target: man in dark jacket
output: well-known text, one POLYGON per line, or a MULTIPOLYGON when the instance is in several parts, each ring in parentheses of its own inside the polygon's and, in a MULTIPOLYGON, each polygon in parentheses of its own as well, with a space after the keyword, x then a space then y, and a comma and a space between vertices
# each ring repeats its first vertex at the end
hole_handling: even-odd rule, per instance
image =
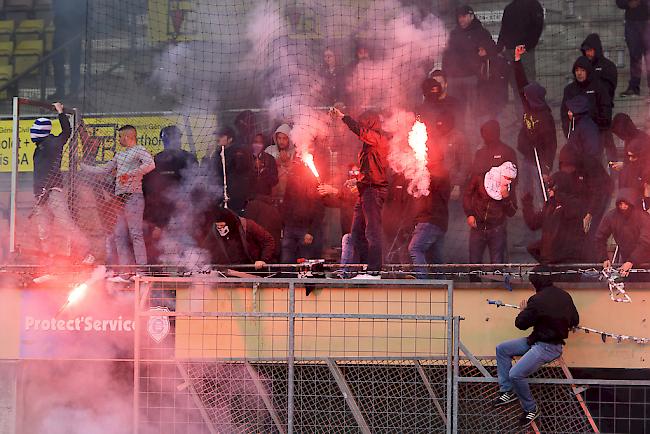
POLYGON ((483 26, 480 21, 475 17, 473 9, 469 6, 461 6, 456 11, 457 25, 450 33, 446 49, 443 54, 442 63, 442 69, 448 76, 450 93, 459 99, 461 105, 457 120, 460 127, 465 128, 468 119, 470 105, 476 98, 477 85, 481 64, 481 59, 479 55, 479 48, 486 45, 488 40, 491 40, 491 35, 483 26))
MULTIPOLYGON (((368 251, 368 271, 378 273, 381 269, 383 260, 382 241, 382 209, 388 193, 388 189, 386 157, 388 140, 386 134, 381 129, 381 120, 378 114, 372 111, 365 111, 357 121, 333 107, 330 112, 333 117, 340 118, 348 127, 363 143, 359 156, 359 165, 360 171, 357 183, 359 197, 354 210, 351 234, 356 252, 368 251)), ((371 275, 360 275, 367 278, 371 275)))
POLYGON ((206 226, 202 230, 204 236, 199 243, 200 247, 209 251, 212 264, 254 264, 255 269, 260 269, 272 260, 275 249, 274 239, 267 231, 252 220, 240 217, 230 210, 218 207, 209 213, 205 222, 206 226))
POLYGON ((642 136, 635 139, 631 140, 625 151, 625 160, 619 175, 619 189, 629 188, 634 190, 638 199, 636 205, 642 204, 644 196, 644 176, 648 170, 648 165, 649 151, 648 144, 642 136))
POLYGON ((447 91, 448 87, 446 74, 440 70, 436 70, 431 73, 431 77, 426 78, 422 83, 421 87, 424 99, 423 103, 417 108, 417 113, 421 115, 422 121, 427 127, 428 136, 433 137, 432 133, 433 127, 442 115, 451 115, 454 119, 458 119, 460 112, 460 102, 453 95, 449 95, 447 91))
MULTIPOLYGON (((421 265, 431 263, 438 264, 444 262, 443 252, 444 238, 448 228, 449 213, 448 206, 451 191, 449 175, 441 159, 437 161, 431 159, 428 166, 431 177, 429 189, 429 195, 420 197, 415 199, 415 227, 408 248, 412 264, 421 265)), ((416 269, 419 278, 427 278, 427 267, 419 267, 416 269)))
POLYGON ((318 183, 315 177, 301 160, 297 159, 292 163, 281 210, 283 216, 282 263, 295 263, 298 258, 313 259, 320 258, 322 247, 322 224, 324 216, 324 206, 317 191, 318 183))
POLYGON ((251 145, 251 149, 253 157, 253 166, 254 170, 253 185, 251 191, 251 198, 260 195, 271 196, 273 188, 279 183, 277 165, 274 157, 268 153, 264 152, 265 142, 263 134, 256 134, 251 145))
POLYGON ((225 127, 217 132, 216 136, 218 140, 216 150, 210 155, 203 158, 201 162, 202 169, 206 171, 208 176, 208 182, 220 187, 225 185, 227 197, 223 199, 228 208, 241 215, 250 196, 253 177, 253 162, 252 153, 245 144, 235 143, 235 131, 229 127, 225 127), (223 149, 225 160, 225 179, 221 153, 223 149))
POLYGON ((539 176, 535 154, 537 152, 542 176, 548 176, 551 172, 557 148, 557 142, 555 122, 550 108, 545 99, 546 89, 536 82, 529 82, 526 75, 521 59, 528 57, 527 51, 522 45, 515 48, 514 73, 520 98, 524 109, 524 116, 522 125, 518 135, 517 149, 522 154, 523 160, 519 167, 522 187, 525 194, 530 194, 534 203, 540 203, 543 195, 541 182, 539 176))
MULTIPOLYGON (((62 104, 57 102, 53 104, 57 112, 62 131, 58 136, 51 134, 52 124, 48 118, 40 118, 36 120, 30 129, 30 136, 35 145, 33 157, 34 165, 33 191, 36 201, 34 209, 41 251, 46 254, 51 255, 57 253, 67 256, 72 254, 72 245, 73 241, 81 243, 81 234, 73 237, 73 232, 77 232, 68 208, 67 198, 64 189, 63 176, 61 172, 61 165, 63 149, 71 134, 71 128, 62 104), (58 245, 50 238, 54 229, 64 237, 64 246, 58 245)), ((89 255, 83 261, 92 264, 95 259, 89 255)), ((80 257, 84 257, 88 245, 83 245, 84 252, 80 257)))
POLYGON ((650 264, 650 215, 642 210, 638 203, 638 198, 634 190, 624 188, 619 191, 616 201, 616 208, 606 214, 599 226, 596 235, 596 247, 599 260, 603 262, 603 267, 608 269, 612 265, 607 253, 607 244, 609 237, 613 237, 619 248, 620 257, 625 261, 620 270, 621 276, 626 277, 634 265, 650 264))
POLYGON ((616 3, 619 8, 625 10, 625 40, 628 47, 630 59, 630 78, 628 86, 625 92, 620 93, 622 97, 636 96, 640 95, 640 87, 642 71, 642 60, 645 60, 646 71, 648 83, 650 86, 650 60, 648 56, 650 47, 650 30, 648 27, 648 21, 650 17, 650 12, 647 0, 616 0, 616 3))
POLYGON ((613 103, 608 90, 603 81, 596 79, 593 66, 590 60, 586 56, 581 56, 575 62, 573 66, 574 81, 565 87, 561 106, 560 117, 564 134, 568 137, 571 125, 571 121, 568 116, 567 101, 578 95, 584 95, 588 98, 589 110, 589 114, 600 130, 605 130, 609 128, 611 124, 613 103))
POLYGON ((508 80, 511 73, 507 62, 503 56, 497 51, 497 46, 491 38, 485 40, 479 44, 479 52, 480 64, 478 77, 477 100, 476 115, 489 119, 497 119, 508 101, 508 80))
POLYGON ((497 45, 499 53, 505 49, 506 51, 505 55, 507 59, 513 59, 514 55, 514 51, 517 46, 523 45, 529 54, 522 63, 526 71, 526 75, 532 80, 536 80, 535 55, 535 49, 538 43, 543 30, 544 22, 544 11, 538 0, 512 0, 505 8, 503 13, 497 45))
POLYGON ((516 153, 512 148, 501 141, 500 124, 495 120, 489 120, 481 126, 480 132, 484 142, 485 146, 477 150, 475 154, 472 166, 472 174, 483 176, 490 168, 499 166, 508 160, 517 166, 517 160, 516 153))
POLYGON ((487 246, 490 256, 490 263, 504 263, 507 246, 507 234, 506 219, 515 215, 517 208, 517 203, 514 189, 511 190, 511 184, 517 175, 516 168, 511 161, 506 161, 500 166, 494 167, 486 174, 474 174, 469 181, 465 188, 463 200, 463 206, 467 219, 467 223, 470 228, 469 247, 469 263, 483 263, 483 257, 487 246), (490 184, 490 176, 498 183, 488 191, 485 186, 490 184))
MULTIPOLYGON (((534 329, 528 337, 515 339, 503 342, 496 346, 497 369, 500 391, 494 405, 502 406, 519 400, 524 412, 519 421, 520 426, 525 427, 540 416, 540 411, 533 397, 527 379, 531 375, 543 365, 556 359, 561 356, 569 330, 579 325, 579 315, 571 296, 564 290, 555 286, 548 274, 531 274, 529 279, 537 292, 527 300, 522 300, 520 304, 521 311, 515 321, 515 325, 519 330, 534 329), (512 358, 521 356, 513 368, 512 358)), ((532 272, 543 273, 543 269, 539 267, 532 272)))
MULTIPOLYGON (((617 113, 614 117, 612 124, 612 132, 620 139, 624 141, 624 153, 627 154, 627 150, 630 143, 634 140, 638 143, 644 143, 643 148, 650 151, 650 136, 642 130, 638 129, 630 117, 630 116, 625 113, 617 113)), ((623 162, 613 161, 611 165, 613 170, 619 170, 623 167, 623 162)))

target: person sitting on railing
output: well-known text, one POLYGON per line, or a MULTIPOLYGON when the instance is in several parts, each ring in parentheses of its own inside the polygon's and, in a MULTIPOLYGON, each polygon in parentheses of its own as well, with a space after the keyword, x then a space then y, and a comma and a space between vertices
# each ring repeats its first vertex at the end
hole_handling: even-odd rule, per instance
POLYGON ((252 220, 237 216, 234 212, 224 208, 218 207, 206 213, 199 229, 199 246, 209 252, 211 264, 254 264, 255 269, 261 269, 272 260, 275 250, 275 242, 271 234, 252 220))
POLYGON ((543 365, 560 357, 570 329, 579 325, 579 315, 571 296, 566 291, 553 285, 550 274, 540 274, 547 270, 537 266, 529 278, 537 292, 527 300, 522 300, 520 304, 521 311, 515 320, 515 326, 521 330, 534 329, 529 336, 503 342, 496 346, 497 369, 500 391, 494 403, 495 407, 507 405, 519 400, 524 412, 519 420, 519 425, 525 427, 539 417, 541 413, 531 392, 527 379, 531 375, 543 365), (513 367, 512 359, 517 356, 522 356, 513 367))
MULTIPOLYGON (((645 264, 650 264, 650 215, 642 210, 637 204, 638 198, 636 192, 632 189, 621 189, 618 193, 616 201, 616 208, 608 212, 602 220, 596 233, 595 242, 597 253, 605 268, 612 267, 612 262, 607 255, 607 243, 612 235, 618 246, 620 258, 625 261, 619 270, 622 277, 627 277, 634 265, 645 264)), ((647 273, 640 274, 636 273, 633 277, 637 280, 647 277, 647 273)))

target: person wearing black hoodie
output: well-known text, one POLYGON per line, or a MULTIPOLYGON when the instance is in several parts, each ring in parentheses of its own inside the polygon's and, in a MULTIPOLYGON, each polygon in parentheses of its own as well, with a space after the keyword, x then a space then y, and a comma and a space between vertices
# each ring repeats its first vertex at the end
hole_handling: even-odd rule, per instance
POLYGON ((468 119, 470 105, 475 101, 479 76, 482 62, 478 52, 481 46, 485 47, 492 38, 489 32, 475 16, 473 9, 468 5, 458 7, 456 11, 457 25, 450 33, 448 42, 442 58, 442 70, 447 74, 449 82, 449 92, 457 98, 461 104, 457 119, 459 126, 464 128, 468 119))
MULTIPOLYGON (((644 153, 650 152, 650 136, 642 130, 638 129, 630 117, 630 116, 625 113, 617 113, 614 117, 612 124, 612 132, 620 139, 624 141, 624 153, 627 157, 628 148, 633 141, 636 141, 636 147, 640 147, 638 150, 644 153)), ((612 161, 610 164, 613 169, 619 171, 623 168, 624 162, 616 161, 612 161)))
POLYGON ((605 130, 609 128, 611 124, 613 103, 608 90, 603 81, 596 78, 592 63, 586 56, 580 56, 575 62, 572 69, 574 80, 564 88, 563 98, 560 111, 560 117, 564 134, 568 138, 571 127, 571 121, 568 116, 567 101, 578 95, 585 95, 588 100, 588 110, 589 114, 600 130, 605 130))
POLYGON ((517 144, 517 149, 523 157, 523 161, 519 167, 520 171, 522 191, 525 194, 530 194, 535 204, 541 202, 542 196, 541 183, 539 177, 535 155, 535 149, 537 152, 542 176, 549 176, 552 170, 557 148, 557 139, 555 123, 551 109, 545 99, 546 89, 535 81, 529 83, 522 62, 524 52, 528 56, 527 50, 522 46, 518 46, 515 50, 514 73, 518 91, 524 110, 523 122, 518 135, 517 144))
POLYGON ((532 333, 527 337, 518 338, 500 343, 496 348, 497 369, 500 391, 494 403, 495 406, 504 406, 519 400, 524 412, 519 421, 520 426, 526 426, 540 416, 540 411, 532 395, 527 378, 545 364, 561 356, 570 329, 579 325, 579 314, 571 296, 561 288, 554 286, 551 277, 543 267, 536 267, 530 275, 529 279, 537 292, 528 299, 520 302, 520 312, 515 320, 515 326, 522 331, 533 327, 532 333), (517 356, 521 356, 513 368, 512 359, 517 356))
POLYGON ((544 22, 544 10, 538 0, 512 0, 504 9, 497 43, 498 51, 506 50, 506 58, 511 59, 514 57, 514 51, 517 46, 523 45, 529 54, 523 62, 523 66, 526 70, 526 75, 532 80, 536 80, 535 55, 535 49, 538 43, 543 30, 544 22))
POLYGON ((612 265, 607 253, 607 244, 609 237, 613 237, 619 248, 620 257, 624 262, 619 271, 623 277, 627 276, 634 265, 650 264, 650 215, 638 206, 638 197, 633 189, 624 188, 618 191, 615 209, 609 211, 602 220, 596 234, 596 247, 599 260, 603 262, 603 267, 608 269, 612 265))
POLYGON ((422 82, 421 87, 424 99, 422 104, 417 109, 417 113, 421 115, 422 122, 427 126, 427 132, 429 137, 433 137, 433 131, 435 123, 443 116, 447 116, 451 115, 454 119, 458 119, 460 112, 460 102, 454 96, 447 93, 448 84, 446 74, 440 70, 436 70, 431 73, 431 76, 427 78, 422 82))
POLYGON ((649 24, 650 12, 648 0, 616 0, 616 3, 619 8, 625 10, 625 40, 628 47, 630 59, 630 78, 628 87, 625 91, 621 93, 622 97, 636 96, 640 95, 640 87, 642 71, 642 59, 645 63, 648 84, 650 85, 650 60, 648 51, 650 50, 650 33, 649 24))
POLYGON ((516 153, 511 147, 501 141, 501 134, 499 122, 495 120, 489 120, 482 125, 480 129, 480 133, 484 141, 485 145, 477 150, 475 154, 472 166, 472 175, 483 175, 493 167, 499 166, 507 161, 514 163, 518 168, 518 163, 516 153))
POLYGON ((638 200, 635 204, 642 204, 644 196, 644 177, 647 173, 649 153, 648 145, 642 137, 638 137, 630 142, 625 151, 625 160, 619 174, 619 189, 628 188, 633 189, 636 193, 638 200))

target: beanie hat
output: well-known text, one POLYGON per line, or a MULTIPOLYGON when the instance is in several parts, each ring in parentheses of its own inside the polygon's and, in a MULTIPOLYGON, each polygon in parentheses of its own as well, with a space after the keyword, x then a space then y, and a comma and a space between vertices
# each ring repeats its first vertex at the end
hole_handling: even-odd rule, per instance
POLYGON ((30 137, 33 142, 39 141, 45 138, 50 135, 52 128, 52 124, 50 120, 46 118, 37 118, 30 129, 30 137))

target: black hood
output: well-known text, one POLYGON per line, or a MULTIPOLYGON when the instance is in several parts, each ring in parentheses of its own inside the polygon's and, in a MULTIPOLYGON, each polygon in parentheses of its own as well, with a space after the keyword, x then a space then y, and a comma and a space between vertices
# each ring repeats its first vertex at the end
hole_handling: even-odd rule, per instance
POLYGON ((630 139, 636 135, 638 129, 635 125, 630 116, 625 113, 619 113, 614 116, 612 123, 612 132, 624 140, 630 139))
POLYGON ((368 110, 361 114, 359 120, 359 124, 363 127, 369 129, 378 131, 381 130, 381 120, 380 116, 376 111, 368 110))
POLYGON ((546 109, 548 105, 545 99, 546 93, 546 89, 537 82, 533 81, 527 85, 523 88, 523 92, 525 96, 528 103, 533 110, 541 110, 546 109))
MULTIPOLYGON (((587 76, 586 83, 590 81, 593 75, 594 68, 591 62, 586 56, 581 56, 576 59, 573 66, 572 71, 575 80, 575 71, 576 67, 584 68, 587 72, 587 76)), ((580 84, 577 79, 575 81, 580 84)))
POLYGON ((500 126, 497 120, 489 120, 482 125, 480 131, 482 137, 486 145, 490 146, 491 144, 495 144, 500 143, 500 126))
POLYGON ((550 271, 547 267, 541 266, 537 266, 532 269, 529 275, 529 280, 536 290, 538 292, 545 288, 553 286, 553 280, 550 271))
POLYGON ((632 188, 621 188, 618 192, 616 199, 616 205, 620 202, 626 202, 629 206, 634 207, 639 198, 638 192, 632 188))
POLYGON ((579 186, 576 181, 575 176, 572 174, 560 171, 553 174, 551 178, 551 186, 554 192, 555 201, 560 205, 564 205, 566 204, 571 205, 575 200, 576 195, 579 194, 579 186))
POLYGON ((569 145, 566 145, 561 148, 559 155, 559 165, 567 164, 571 165, 577 168, 579 164, 580 159, 569 145))
POLYGON ((597 33, 593 33, 588 35, 585 39, 581 45, 581 50, 584 56, 586 56, 586 50, 592 47, 595 51, 595 57, 594 61, 603 58, 603 51, 601 39, 597 33))

